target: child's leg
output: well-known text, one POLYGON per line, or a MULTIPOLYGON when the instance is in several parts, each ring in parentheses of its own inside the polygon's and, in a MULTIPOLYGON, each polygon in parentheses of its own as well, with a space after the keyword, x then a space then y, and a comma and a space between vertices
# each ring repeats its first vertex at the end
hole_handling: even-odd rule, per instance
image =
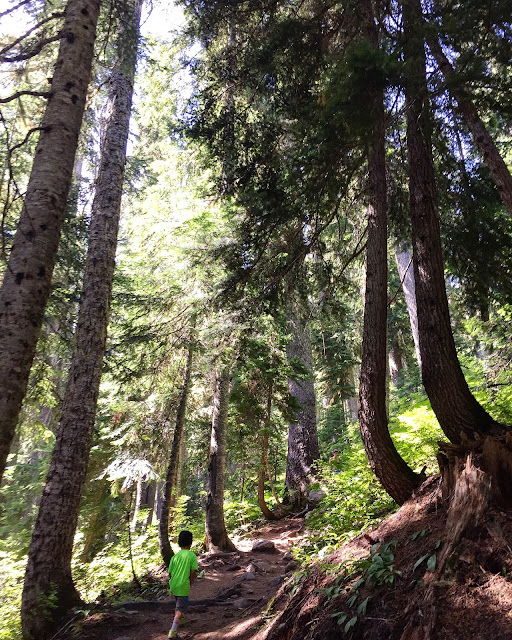
POLYGON ((170 638, 176 638, 178 633, 178 629, 182 618, 188 606, 188 596, 176 596, 176 605, 174 617, 172 626, 168 636, 170 638))

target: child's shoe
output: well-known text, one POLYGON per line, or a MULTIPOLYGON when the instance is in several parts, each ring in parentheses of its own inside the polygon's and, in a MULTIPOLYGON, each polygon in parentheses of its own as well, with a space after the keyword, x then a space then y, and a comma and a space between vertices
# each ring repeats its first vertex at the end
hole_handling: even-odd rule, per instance
POLYGON ((179 639, 177 631, 170 630, 168 634, 168 638, 170 639, 179 640, 179 639))

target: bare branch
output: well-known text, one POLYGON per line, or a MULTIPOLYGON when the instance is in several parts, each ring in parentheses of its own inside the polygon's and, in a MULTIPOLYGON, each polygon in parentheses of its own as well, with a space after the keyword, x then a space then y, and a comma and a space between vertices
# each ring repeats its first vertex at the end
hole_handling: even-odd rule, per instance
POLYGON ((49 22, 58 18, 64 17, 64 12, 55 12, 35 25, 24 34, 0 50, 0 57, 4 57, 4 53, 5 54, 15 47, 25 39, 33 32, 49 22))
POLYGON ((32 0, 22 0, 20 3, 6 10, 7 11, 0 12, 0 18, 1 18, 11 13, 12 13, 23 6, 29 3, 32 0))
POLYGON ((413 259, 412 255, 401 279, 400 284, 397 288, 395 292, 388 302, 388 307, 389 309, 395 300, 399 292, 402 287, 413 260, 413 259))
POLYGON ((56 34, 56 35, 40 40, 33 48, 19 54, 8 57, 9 56, 4 56, 0 58, 0 62, 4 62, 8 63, 24 61, 29 59, 33 57, 39 53, 47 44, 57 41, 61 38, 61 33, 56 34))
POLYGON ((51 92, 36 91, 25 90, 27 91, 19 91, 12 95, 6 98, 0 98, 0 104, 4 104, 15 100, 24 95, 28 95, 37 97, 41 97, 48 98, 51 96, 51 92))
POLYGON ((29 130, 22 141, 11 147, 7 124, 2 113, 0 111, 0 121, 5 129, 7 153, 6 160, 8 171, 8 180, 6 190, 6 194, 0 218, 1 248, 1 256, 6 263, 7 261, 5 242, 5 220, 10 207, 17 200, 24 197, 20 191, 15 178, 12 163, 12 156, 14 151, 22 147, 29 139, 34 132, 44 130, 45 127, 36 127, 29 130), (11 197, 11 190, 13 187, 14 193, 11 197))
POLYGON ((19 143, 15 145, 8 150, 8 153, 9 157, 12 156, 13 152, 19 148, 20 148, 25 145, 27 141, 28 141, 32 134, 38 131, 43 131, 47 128, 45 127, 40 126, 32 128, 27 132, 27 133, 24 139, 19 143))

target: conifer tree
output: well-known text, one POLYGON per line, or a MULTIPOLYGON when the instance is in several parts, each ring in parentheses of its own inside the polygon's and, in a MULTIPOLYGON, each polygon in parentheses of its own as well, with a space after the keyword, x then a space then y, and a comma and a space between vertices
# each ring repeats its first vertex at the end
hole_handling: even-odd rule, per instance
POLYGON ((451 442, 460 442, 463 433, 469 438, 475 433, 489 433, 497 424, 471 394, 458 360, 451 325, 445 286, 431 136, 431 118, 425 73, 425 54, 421 30, 421 6, 419 0, 409 0, 403 4, 405 41, 408 162, 410 205, 412 223, 414 267, 423 383, 441 427, 451 442))
MULTIPOLYGON (((400 504, 406 501, 419 483, 419 478, 408 466, 398 453, 389 434, 386 403, 387 367, 386 349, 387 319, 387 214, 385 151, 385 126, 384 93, 382 86, 369 84, 368 101, 372 124, 368 163, 369 200, 365 306, 359 396, 359 421, 362 439, 371 468, 388 493, 400 504)), ((361 3, 363 32, 374 51, 378 50, 378 35, 371 1, 361 3)))
POLYGON ((227 441, 227 430, 230 378, 230 367, 225 365, 215 371, 215 389, 213 399, 213 406, 210 439, 208 474, 208 486, 206 504, 205 530, 207 547, 209 551, 233 551, 237 549, 229 538, 226 528, 224 516, 224 495, 227 441))
POLYGON ((40 128, 39 137, 23 207, 0 291, 0 479, 2 477, 25 393, 47 302, 72 175, 75 156, 91 71, 96 30, 101 0, 69 0, 66 7, 58 57, 56 62, 46 109, 40 128))
POLYGON ((184 440, 184 430, 188 395, 190 388, 194 348, 191 335, 183 378, 183 384, 179 399, 172 445, 165 480, 161 505, 158 536, 160 551, 164 564, 168 566, 173 554, 169 539, 169 510, 175 504, 179 482, 179 459, 184 440))
POLYGON ((23 592, 22 613, 23 632, 28 637, 46 638, 55 620, 80 600, 71 575, 71 558, 81 496, 86 475, 96 410, 108 324, 126 154, 137 53, 141 0, 129 0, 119 24, 116 58, 110 82, 109 97, 109 118, 107 122, 93 206, 85 273, 73 352, 56 443, 31 542, 23 592), (45 611, 45 603, 51 596, 57 604, 51 612, 45 611))
POLYGON ((316 416, 316 399, 314 383, 313 361, 310 331, 303 303, 289 290, 290 299, 287 306, 287 313, 291 334, 287 350, 288 361, 291 366, 295 360, 307 371, 307 375, 302 379, 289 377, 289 391, 297 406, 288 427, 288 445, 285 484, 292 504, 298 507, 303 506, 307 499, 308 487, 313 480, 314 473, 313 466, 315 461, 319 459, 319 451, 316 416))

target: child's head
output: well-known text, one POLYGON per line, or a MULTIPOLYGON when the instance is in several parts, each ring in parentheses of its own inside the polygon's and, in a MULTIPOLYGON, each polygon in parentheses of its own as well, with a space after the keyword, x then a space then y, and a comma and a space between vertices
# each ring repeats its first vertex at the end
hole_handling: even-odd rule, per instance
POLYGON ((179 535, 178 540, 178 545, 182 548, 188 548, 192 545, 193 536, 191 532, 186 530, 182 530, 179 535))

